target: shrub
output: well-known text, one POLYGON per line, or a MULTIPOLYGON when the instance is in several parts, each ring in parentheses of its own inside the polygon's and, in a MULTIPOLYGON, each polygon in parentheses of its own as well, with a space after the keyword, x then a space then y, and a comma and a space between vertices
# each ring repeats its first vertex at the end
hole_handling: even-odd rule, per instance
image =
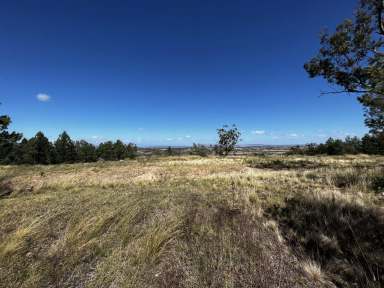
POLYGON ((126 145, 126 154, 127 158, 132 159, 133 159, 137 157, 137 150, 138 150, 136 145, 132 143, 128 143, 130 144, 126 145))
POLYGON ((210 149, 204 145, 198 144, 193 143, 193 145, 191 149, 191 154, 193 155, 197 155, 203 157, 207 157, 210 153, 210 149))

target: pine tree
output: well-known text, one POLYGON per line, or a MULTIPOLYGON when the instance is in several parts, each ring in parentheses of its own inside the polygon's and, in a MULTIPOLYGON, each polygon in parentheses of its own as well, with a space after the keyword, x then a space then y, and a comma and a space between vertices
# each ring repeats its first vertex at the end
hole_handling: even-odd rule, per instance
POLYGON ((4 116, 0 116, 0 163, 9 164, 14 163, 17 159, 18 154, 17 156, 16 150, 18 142, 22 139, 22 134, 17 133, 15 132, 11 132, 11 133, 7 131, 9 126, 11 122, 11 120, 9 116, 3 115, 4 116))
POLYGON ((50 144, 49 140, 46 138, 42 132, 38 132, 35 136, 36 137, 31 138, 26 145, 27 145, 27 149, 26 153, 30 154, 29 155, 25 155, 28 160, 31 164, 49 164, 51 163, 50 144))
POLYGON ((113 143, 110 141, 108 141, 104 143, 101 143, 97 149, 97 151, 98 157, 102 158, 104 160, 110 161, 115 160, 117 159, 115 154, 114 147, 113 143))
POLYGON ((114 153, 117 160, 121 160, 126 158, 127 156, 127 151, 126 147, 122 141, 121 140, 117 140, 114 144, 113 149, 114 149, 114 153))
POLYGON ((75 146, 73 142, 67 133, 64 131, 58 138, 55 142, 55 148, 57 155, 57 163, 74 163, 77 159, 76 151, 75 146))
POLYGON ((126 147, 126 152, 127 156, 129 159, 133 159, 137 157, 137 153, 138 149, 136 145, 133 143, 129 143, 126 147))
POLYGON ((86 141, 82 140, 76 142, 76 149, 78 157, 78 161, 81 162, 94 162, 97 160, 96 147, 92 144, 91 144, 86 141))

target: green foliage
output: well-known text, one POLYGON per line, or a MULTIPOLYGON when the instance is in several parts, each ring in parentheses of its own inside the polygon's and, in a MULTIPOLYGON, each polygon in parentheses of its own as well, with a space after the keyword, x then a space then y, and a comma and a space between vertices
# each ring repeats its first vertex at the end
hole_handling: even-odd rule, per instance
POLYGON ((60 163, 74 163, 77 159, 76 151, 75 146, 73 142, 67 133, 64 131, 58 138, 55 143, 55 147, 57 155, 57 162, 60 163))
POLYGON ((342 140, 338 139, 329 138, 325 144, 325 153, 329 155, 342 155, 345 153, 344 148, 344 144, 342 140))
POLYGON ((95 162, 97 159, 96 147, 94 145, 87 142, 83 140, 79 140, 81 141, 77 141, 75 145, 76 148, 77 158, 79 162, 95 162))
POLYGON ((23 135, 15 132, 9 132, 7 131, 9 124, 10 126, 11 121, 10 117, 5 115, 1 115, 3 116, 0 116, 0 163, 7 164, 13 163, 17 158, 16 149, 18 141, 20 141, 23 135))
POLYGON ((121 140, 117 140, 114 144, 110 141, 100 144, 98 148, 84 140, 73 142, 68 134, 64 131, 53 144, 48 140, 42 132, 38 132, 35 136, 30 139, 21 139, 23 135, 15 132, 8 132, 8 127, 12 121, 9 116, 4 115, 0 117, 0 164, 54 164, 63 163, 86 162, 95 162, 99 157, 105 160, 121 160, 127 158, 134 159, 137 155, 137 146, 132 143, 125 145, 121 140))
POLYGON ((111 141, 107 141, 107 142, 102 143, 98 146, 97 151, 98 157, 108 161, 116 160, 117 158, 114 150, 114 146, 112 142, 111 141))
POLYGON ((362 140, 362 152, 368 154, 373 154, 384 155, 384 133, 381 133, 377 135, 372 135, 368 134, 363 137, 362 140))
POLYGON ((1 133, 2 131, 7 129, 11 122, 11 121, 10 117, 6 115, 2 115, 1 117, 0 115, 0 129, 1 133))
POLYGON ((126 146, 121 140, 117 140, 115 143, 108 141, 99 145, 97 149, 97 155, 104 160, 112 161, 115 160, 122 160, 127 158, 132 159, 134 159, 137 155, 137 147, 134 143, 130 143, 126 146))
POLYGON ((311 143, 303 147, 296 146, 291 148, 290 152, 287 154, 312 155, 317 155, 321 154, 328 155, 333 155, 356 154, 362 153, 369 154, 384 154, 384 137, 379 135, 371 135, 367 134, 361 140, 357 137, 346 137, 344 141, 343 140, 330 138, 323 144, 319 144, 319 145, 311 143))
POLYGON ((362 144, 361 140, 357 137, 353 137, 347 136, 349 137, 346 137, 344 142, 343 145, 343 149, 345 154, 358 154, 362 152, 362 144))
POLYGON ((118 140, 114 143, 113 148, 116 159, 117 160, 121 160, 126 158, 127 156, 127 151, 126 147, 122 141, 120 140, 118 140))
POLYGON ((383 50, 384 46, 384 25, 382 21, 383 5, 383 1, 379 0, 361 0, 353 21, 348 19, 337 26, 336 31, 332 34, 325 32, 322 34, 320 43, 321 47, 318 54, 306 63, 304 67, 311 78, 316 77, 321 77, 331 84, 339 87, 342 89, 333 93, 344 93, 344 92, 357 94, 359 100, 365 108, 365 122, 372 134, 384 133, 384 54, 383 50))
POLYGON ((126 145, 126 157, 130 158, 128 159, 133 159, 137 157, 137 150, 138 150, 136 145, 133 143, 128 143, 130 144, 126 145))
POLYGON ((52 148, 49 141, 42 132, 38 132, 35 136, 28 141, 22 143, 23 157, 21 161, 28 164, 51 164, 51 150, 52 148))
POLYGON ((241 135, 241 134, 237 127, 234 124, 230 129, 228 125, 225 125, 221 128, 217 129, 218 137, 219 137, 218 144, 214 146, 215 153, 219 155, 226 156, 231 152, 234 151, 235 147, 238 142, 241 135))
POLYGON ((197 155, 203 157, 207 157, 210 153, 211 152, 209 148, 204 145, 198 144, 193 143, 193 145, 191 149, 191 154, 193 155, 197 155))

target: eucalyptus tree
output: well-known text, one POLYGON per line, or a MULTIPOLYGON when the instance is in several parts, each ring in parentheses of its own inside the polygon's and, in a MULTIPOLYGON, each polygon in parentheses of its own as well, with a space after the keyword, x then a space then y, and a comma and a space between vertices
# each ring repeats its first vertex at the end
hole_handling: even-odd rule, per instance
POLYGON ((347 93, 357 95, 358 99, 365 109, 365 123, 372 134, 376 135, 384 133, 384 19, 383 15, 384 11, 384 0, 359 0, 358 7, 353 18, 345 20, 337 26, 333 34, 326 31, 322 33, 320 41, 320 49, 317 55, 308 61, 304 66, 310 77, 322 77, 330 84, 335 87, 334 91, 323 92, 323 94, 328 94, 347 93))

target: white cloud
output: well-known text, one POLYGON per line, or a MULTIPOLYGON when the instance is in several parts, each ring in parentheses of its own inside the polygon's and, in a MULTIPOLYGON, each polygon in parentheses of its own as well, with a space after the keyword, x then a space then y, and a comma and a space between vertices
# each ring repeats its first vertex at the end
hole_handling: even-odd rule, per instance
POLYGON ((266 132, 263 130, 255 130, 250 132, 253 134, 256 135, 264 135, 266 132))
POLYGON ((292 133, 287 136, 291 137, 299 137, 299 135, 295 133, 292 133))
POLYGON ((165 140, 169 141, 173 141, 173 138, 168 138, 165 140))
POLYGON ((185 138, 191 138, 191 136, 189 135, 185 135, 185 138))
POLYGON ((48 94, 42 93, 40 93, 36 95, 37 100, 42 102, 46 102, 50 100, 51 98, 48 94))

